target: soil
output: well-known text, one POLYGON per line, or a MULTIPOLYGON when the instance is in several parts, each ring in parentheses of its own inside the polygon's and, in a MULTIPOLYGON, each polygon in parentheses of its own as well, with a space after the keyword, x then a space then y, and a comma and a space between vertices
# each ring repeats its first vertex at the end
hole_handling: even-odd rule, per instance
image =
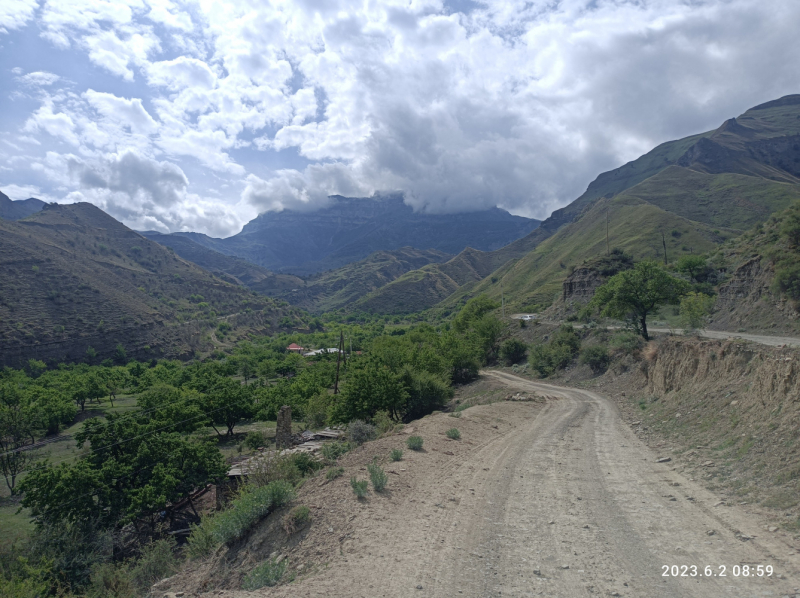
POLYGON ((279 526, 284 511, 271 515, 240 543, 204 562, 192 564, 179 575, 156 586, 158 590, 204 595, 251 596, 240 589, 242 576, 271 555, 288 558, 291 582, 254 592, 264 596, 464 597, 509 596, 794 596, 800 583, 800 557, 794 537, 745 507, 727 501, 679 472, 668 454, 650 449, 624 422, 614 401, 594 391, 543 384, 500 371, 489 371, 480 382, 485 393, 496 398, 498 388, 505 387, 512 400, 468 407, 457 420, 447 414, 433 414, 394 434, 366 444, 340 459, 345 475, 329 483, 322 474, 305 482, 296 503, 311 506, 313 521, 290 537, 279 526), (366 465, 377 455, 391 478, 386 491, 358 501, 350 488, 350 476, 367 479, 366 465), (424 452, 404 451, 403 461, 386 463, 389 450, 402 447, 410 433, 424 437, 424 452), (663 576, 663 566, 686 566, 717 574, 710 576, 663 576), (773 566, 772 577, 733 575, 743 567, 773 566), (461 431, 461 440, 449 440, 444 432, 455 426, 461 431))

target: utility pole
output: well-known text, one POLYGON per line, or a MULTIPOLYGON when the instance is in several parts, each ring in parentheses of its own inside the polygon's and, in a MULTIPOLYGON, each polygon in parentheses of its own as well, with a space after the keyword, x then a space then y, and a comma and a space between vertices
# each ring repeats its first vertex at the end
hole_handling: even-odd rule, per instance
POLYGON ((334 389, 334 395, 338 393, 339 369, 343 346, 344 346, 343 331, 340 330, 340 338, 339 343, 337 349, 337 360, 336 375, 334 389))
POLYGON ((662 241, 664 252, 664 262, 665 266, 666 266, 668 262, 667 255, 667 251, 664 233, 662 232, 662 241))

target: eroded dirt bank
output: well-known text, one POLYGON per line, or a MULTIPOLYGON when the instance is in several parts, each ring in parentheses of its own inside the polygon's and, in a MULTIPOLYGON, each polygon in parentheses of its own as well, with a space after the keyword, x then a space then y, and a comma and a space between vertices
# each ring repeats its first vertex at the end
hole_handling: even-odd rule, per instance
POLYGON ((313 478, 302 488, 298 501, 311 506, 314 520, 305 530, 289 539, 278 527, 279 512, 269 518, 240 545, 176 577, 164 589, 212 594, 224 588, 226 596, 251 595, 238 589, 241 576, 276 550, 286 555, 297 578, 290 584, 255 592, 265 596, 434 596, 726 596, 795 595, 800 564, 791 535, 765 532, 763 519, 739 506, 720 504, 720 497, 675 470, 674 462, 656 463, 661 454, 648 448, 622 420, 615 403, 599 392, 558 387, 492 371, 484 376, 511 390, 546 397, 538 402, 502 402, 468 408, 458 420, 441 413, 416 422, 413 433, 425 437, 425 453, 406 452, 404 461, 385 465, 390 472, 389 491, 359 503, 348 486, 351 474, 366 478, 365 463, 403 444, 404 434, 367 444, 344 458, 345 475, 330 483, 313 478), (710 567, 715 574, 725 565, 726 577, 662 577, 663 565, 710 567), (733 566, 773 565, 774 577, 733 577, 733 566), (442 433, 453 425, 461 430, 462 441, 450 441, 442 433))

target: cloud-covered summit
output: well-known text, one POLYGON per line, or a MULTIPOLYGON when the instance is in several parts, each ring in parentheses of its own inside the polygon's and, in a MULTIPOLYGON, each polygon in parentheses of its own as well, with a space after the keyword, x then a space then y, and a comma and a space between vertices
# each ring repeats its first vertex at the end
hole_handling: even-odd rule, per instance
POLYGON ((260 211, 323 205, 330 194, 359 196, 402 190, 413 207, 435 212, 458 212, 497 206, 539 219, 578 196, 598 173, 640 155, 659 142, 711 128, 754 104, 800 90, 799 43, 795 32, 800 6, 795 1, 719 0, 527 0, 500 2, 401 0, 376 3, 307 0, 286 3, 252 0, 174 2, 167 0, 6 0, 0 8, 0 79, 5 93, 0 119, 0 188, 11 195, 32 192, 49 201, 91 201, 135 228, 165 231, 196 230, 219 236, 231 235, 260 211))

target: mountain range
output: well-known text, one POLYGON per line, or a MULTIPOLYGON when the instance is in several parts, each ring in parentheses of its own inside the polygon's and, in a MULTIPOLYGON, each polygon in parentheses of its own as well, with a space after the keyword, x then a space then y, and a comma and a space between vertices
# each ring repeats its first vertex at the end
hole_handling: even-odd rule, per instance
POLYGON ((173 233, 189 238, 199 244, 224 254, 238 256, 272 271, 308 275, 336 268, 365 258, 376 251, 395 250, 409 246, 423 250, 429 249, 454 255, 468 247, 486 251, 496 250, 531 232, 540 224, 538 220, 515 216, 499 208, 455 214, 432 214, 415 211, 405 203, 402 195, 379 195, 371 198, 350 198, 331 196, 329 205, 313 212, 292 210, 264 213, 245 225, 241 233, 225 239, 217 239, 198 233, 173 233))

